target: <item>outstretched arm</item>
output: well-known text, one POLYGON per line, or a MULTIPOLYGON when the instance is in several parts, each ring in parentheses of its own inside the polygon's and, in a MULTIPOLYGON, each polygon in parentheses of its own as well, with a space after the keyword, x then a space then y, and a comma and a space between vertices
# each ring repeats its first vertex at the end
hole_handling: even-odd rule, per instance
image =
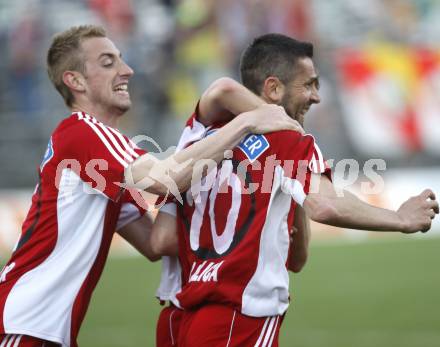
POLYGON ((333 185, 327 177, 313 174, 312 179, 312 191, 317 191, 317 193, 310 193, 305 200, 303 205, 307 215, 314 221, 339 227, 377 231, 398 231, 404 233, 412 233, 420 231, 425 232, 430 229, 432 220, 439 211, 439 206, 432 191, 428 189, 417 196, 412 197, 402 204, 397 211, 393 211, 386 209, 375 207, 364 202, 351 193, 344 191, 343 197, 338 197, 335 191, 333 185), (315 184, 319 184, 319 188, 316 188, 315 184))

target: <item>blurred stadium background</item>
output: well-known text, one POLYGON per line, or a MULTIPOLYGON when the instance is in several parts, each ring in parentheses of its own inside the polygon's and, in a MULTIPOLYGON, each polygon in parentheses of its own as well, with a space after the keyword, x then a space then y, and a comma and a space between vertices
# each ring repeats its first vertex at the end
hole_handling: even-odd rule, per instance
MULTIPOLYGON (((135 72, 130 85, 133 106, 122 122, 123 131, 131 135, 149 135, 164 149, 175 144, 186 119, 191 113, 201 92, 217 77, 228 76, 238 79, 238 64, 241 51, 254 37, 267 32, 280 32, 315 43, 315 61, 321 76, 321 104, 312 108, 306 119, 306 130, 315 135, 326 157, 343 164, 343 159, 352 158, 359 162, 360 176, 352 181, 348 167, 339 183, 359 193, 362 183, 369 182, 362 169, 369 159, 385 159, 387 169, 379 172, 385 183, 384 188, 374 194, 361 194, 363 198, 377 205, 395 208, 408 197, 428 186, 440 195, 440 0, 221 0, 13 0, 0 0, 0 218, 0 261, 4 262, 16 240, 36 181, 36 173, 52 130, 67 113, 61 98, 50 84, 45 69, 45 57, 52 35, 73 25, 90 23, 103 25, 135 72)), ((440 259, 440 224, 437 220, 430 234, 407 237, 393 235, 384 237, 364 232, 341 230, 315 225, 311 260, 307 269, 293 280, 295 302, 285 322, 280 346, 388 346, 440 346, 440 272, 437 267, 440 259)), ((115 239, 111 258, 95 297, 80 338, 83 346, 153 346, 154 322, 160 308, 153 297, 159 274, 159 267, 143 261, 121 240, 115 239)))

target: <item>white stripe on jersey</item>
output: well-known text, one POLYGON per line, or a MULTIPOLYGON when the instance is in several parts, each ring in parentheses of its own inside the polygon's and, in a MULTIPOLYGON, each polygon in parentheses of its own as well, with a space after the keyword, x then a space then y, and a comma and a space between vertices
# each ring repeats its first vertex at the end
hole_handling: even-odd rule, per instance
POLYGON ((13 335, 6 334, 8 335, 4 335, 3 340, 1 342, 0 347, 4 347, 7 342, 11 337, 13 335))
POLYGON ((17 336, 18 335, 11 335, 11 337, 5 346, 6 347, 10 347, 14 340, 17 336))
POLYGON ((15 342, 13 347, 18 347, 21 339, 23 335, 18 335, 18 337, 15 342))
POLYGON ((116 135, 120 141, 124 146, 127 151, 128 149, 128 151, 132 157, 137 158, 139 157, 139 154, 134 151, 134 148, 136 148, 136 146, 129 138, 127 142, 127 140, 120 132, 115 129, 111 128, 113 127, 108 127, 108 129, 116 135))
POLYGON ((125 161, 129 161, 127 162, 130 163, 134 161, 134 159, 130 154, 129 155, 125 149, 123 149, 114 136, 109 130, 109 128, 102 123, 92 118, 91 121, 99 127, 105 134, 110 141, 114 148, 124 157, 125 157, 125 161))
POLYGON ((255 345, 253 346, 255 347, 259 347, 264 336, 266 329, 268 323, 270 319, 270 317, 266 318, 266 319, 261 332, 259 337, 255 345))
POLYGON ((317 173, 319 172, 318 167, 318 166, 315 153, 313 153, 312 158, 312 162, 310 168, 313 173, 317 173))
POLYGON ((268 343, 272 334, 273 328, 274 330, 274 325, 276 318, 277 317, 271 317, 269 324, 269 325, 265 334, 265 336, 263 342, 261 346, 264 347, 268 347, 268 343))
MULTIPOLYGON (((132 149, 139 149, 139 146, 135 143, 129 138, 128 139, 129 144, 132 149)), ((135 152, 134 152, 134 153, 138 154, 135 152)))
POLYGON ((293 180, 292 184, 287 184, 289 178, 284 177, 284 171, 281 166, 277 166, 274 173, 272 190, 262 232, 261 230, 258 263, 256 269, 252 277, 247 284, 242 295, 242 313, 246 315, 257 317, 265 317, 282 315, 287 309, 289 305, 289 276, 286 267, 290 242, 289 237, 287 218, 291 207, 292 197, 285 193, 281 195, 281 191, 286 192, 282 185, 290 187, 298 193, 297 199, 301 202, 299 191, 303 189, 300 183, 295 185, 293 180), (276 292, 272 288, 277 288, 276 292))
POLYGON ((277 328, 279 319, 279 316, 277 316, 274 329, 273 330, 272 335, 269 342, 268 347, 271 347, 276 333, 277 332, 277 328))
POLYGON ((230 343, 231 339, 232 333, 234 322, 235 320, 236 312, 234 309, 234 312, 231 324, 229 336, 228 341, 226 347, 228 347, 230 343))
POLYGON ((112 155, 124 168, 128 168, 128 164, 124 161, 124 159, 119 156, 114 150, 108 142, 107 140, 98 128, 89 120, 85 118, 82 119, 87 123, 98 136, 112 155))
POLYGON ((314 146, 315 150, 318 155, 318 158, 320 166, 320 171, 322 174, 325 170, 325 165, 323 156, 321 151, 319 147, 315 141, 314 146))
POLYGON ((71 169, 63 169, 59 183, 59 191, 69 191, 71 198, 66 198, 59 194, 56 203, 57 223, 57 241, 49 256, 37 266, 29 270, 19 278, 9 293, 3 311, 3 322, 5 330, 26 334, 24 330, 33 332, 34 337, 44 340, 50 340, 64 346, 71 346, 71 325, 74 319, 73 309, 76 297, 82 298, 79 293, 82 286, 88 277, 103 246, 102 242, 105 228, 105 212, 109 203, 108 198, 101 194, 88 194, 84 193, 88 183, 83 182, 77 174, 71 169), (71 189, 70 185, 72 181, 80 182, 71 189), (32 288, 32 295, 29 295, 29 288, 32 288), (61 258, 62 255, 62 261, 53 261, 61 258))
POLYGON ((174 340, 172 325, 172 318, 177 309, 174 309, 172 313, 170 314, 169 321, 169 325, 171 340, 173 347, 175 343, 174 340))

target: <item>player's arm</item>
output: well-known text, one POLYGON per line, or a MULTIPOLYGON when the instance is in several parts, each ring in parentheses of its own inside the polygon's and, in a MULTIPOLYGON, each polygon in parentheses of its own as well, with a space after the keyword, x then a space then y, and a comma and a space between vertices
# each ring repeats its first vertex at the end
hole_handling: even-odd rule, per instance
POLYGON ((233 79, 226 77, 222 77, 213 82, 202 95, 199 102, 199 121, 206 126, 207 126, 219 121, 229 121, 237 115, 244 112, 250 111, 265 103, 262 99, 253 93, 245 87, 233 79))
POLYGON ((117 233, 120 235, 143 255, 151 261, 156 261, 160 259, 161 255, 155 252, 152 248, 151 239, 153 222, 151 217, 147 212, 144 216, 128 224, 117 230, 117 233))
POLYGON ((291 248, 288 261, 288 269, 293 272, 297 273, 301 271, 305 265, 308 257, 309 244, 311 235, 309 219, 306 215, 304 210, 301 206, 297 205, 295 209, 294 225, 294 229, 291 238, 291 248))
MULTIPOLYGON (((222 77, 213 82, 204 93, 203 93, 199 103, 198 114, 198 120, 206 126, 213 124, 215 122, 221 122, 228 121, 234 118, 236 115, 253 110, 266 103, 265 101, 241 84, 233 79, 226 77, 222 77)), ((294 130, 304 133, 303 129, 299 123, 295 121, 297 128, 294 130)))
MULTIPOLYGON (((196 164, 202 159, 210 159, 218 163, 223 159, 225 150, 233 149, 245 136, 251 133, 265 133, 285 129, 296 130, 296 123, 285 112, 281 106, 264 104, 252 111, 241 114, 212 135, 161 161, 148 153, 143 155, 125 169, 124 179, 127 186, 143 189, 151 193, 163 196, 170 191, 170 186, 183 193, 189 188, 193 174, 194 168, 204 169, 196 164)), ((201 177, 201 172, 194 172, 197 177, 201 177)))
POLYGON ((318 193, 310 193, 305 200, 303 205, 307 215, 314 221, 339 227, 377 231, 399 231, 405 233, 412 233, 420 231, 425 232, 430 229, 432 220, 439 211, 439 206, 432 191, 428 189, 404 202, 397 211, 393 211, 386 209, 376 207, 364 202, 351 193, 344 191, 343 197, 338 196, 330 180, 324 175, 312 174, 312 186, 311 190, 318 193), (315 187, 318 183, 319 188, 315 187))
POLYGON ((178 256, 178 240, 177 229, 176 216, 166 212, 160 211, 159 212, 154 222, 152 231, 151 240, 151 246, 154 252, 163 256, 178 256))

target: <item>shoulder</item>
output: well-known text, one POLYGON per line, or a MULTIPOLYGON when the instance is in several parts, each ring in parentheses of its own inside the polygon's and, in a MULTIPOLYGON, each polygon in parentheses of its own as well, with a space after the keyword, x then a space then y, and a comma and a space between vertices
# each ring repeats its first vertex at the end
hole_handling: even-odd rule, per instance
POLYGON ((276 151, 280 148, 290 148, 300 146, 314 146, 316 142, 312 134, 302 134, 296 131, 288 130, 282 130, 284 131, 279 131, 271 133, 264 135, 267 139, 271 147, 276 151))
POLYGON ((92 137, 94 134, 93 128, 98 127, 92 123, 94 118, 83 113, 75 112, 61 122, 54 132, 53 137, 58 139, 61 142, 69 142, 73 140, 77 142, 82 142, 88 137, 92 137))
POLYGON ((93 157, 99 157, 109 155, 116 158, 119 162, 131 162, 144 152, 126 136, 125 136, 116 129, 107 126, 91 116, 82 112, 74 113, 62 122, 53 135, 53 139, 54 145, 60 148, 67 154, 83 157, 89 155, 93 157))

